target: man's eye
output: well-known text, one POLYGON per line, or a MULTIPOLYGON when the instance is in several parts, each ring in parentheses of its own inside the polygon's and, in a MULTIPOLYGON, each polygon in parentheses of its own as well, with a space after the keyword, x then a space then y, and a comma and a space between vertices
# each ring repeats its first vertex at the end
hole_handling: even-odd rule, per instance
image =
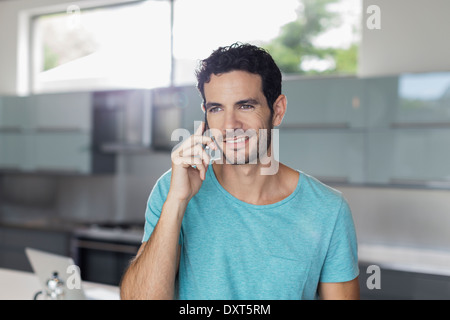
POLYGON ((246 110, 250 110, 254 108, 254 106, 250 105, 243 105, 242 104, 241 109, 246 110))
POLYGON ((213 113, 215 113, 219 111, 221 109, 218 107, 212 107, 208 109, 208 112, 213 113))

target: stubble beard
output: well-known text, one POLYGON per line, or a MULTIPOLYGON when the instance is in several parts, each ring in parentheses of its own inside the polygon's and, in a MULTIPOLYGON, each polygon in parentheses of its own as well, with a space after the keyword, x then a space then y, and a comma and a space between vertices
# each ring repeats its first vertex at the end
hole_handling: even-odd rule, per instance
MULTIPOLYGON (((245 132, 245 136, 248 137, 248 141, 243 149, 235 150, 231 150, 226 148, 226 144, 224 141, 223 144, 225 151, 219 147, 222 153, 227 164, 235 165, 256 164, 260 163, 262 157, 270 156, 270 150, 272 137, 271 136, 271 132, 274 126, 270 125, 268 127, 258 130, 258 134, 255 130, 250 129, 245 132), (251 134, 247 133, 251 130, 251 134), (242 153, 245 152, 245 155, 242 153)), ((241 133, 244 131, 240 129, 237 129, 230 133, 227 132, 229 137, 234 135, 235 136, 239 136, 235 132, 241 133)))

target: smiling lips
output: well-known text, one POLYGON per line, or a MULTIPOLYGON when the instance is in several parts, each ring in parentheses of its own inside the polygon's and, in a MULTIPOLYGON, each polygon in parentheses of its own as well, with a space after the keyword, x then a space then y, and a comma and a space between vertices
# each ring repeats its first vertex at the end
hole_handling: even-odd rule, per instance
POLYGON ((239 149, 245 147, 246 144, 249 139, 248 135, 244 137, 237 137, 229 138, 224 141, 226 146, 229 148, 239 149))
POLYGON ((247 138, 249 137, 236 137, 232 139, 230 139, 230 138, 226 140, 225 139, 225 143, 231 143, 231 144, 244 142, 249 139, 247 138))

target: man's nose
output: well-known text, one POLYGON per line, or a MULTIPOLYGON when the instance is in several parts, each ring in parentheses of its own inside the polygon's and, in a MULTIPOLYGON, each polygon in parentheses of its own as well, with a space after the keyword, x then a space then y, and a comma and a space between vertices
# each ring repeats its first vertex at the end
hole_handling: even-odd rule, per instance
POLYGON ((224 124, 223 129, 227 130, 228 129, 237 129, 242 127, 242 124, 238 116, 234 110, 228 110, 224 112, 224 124))

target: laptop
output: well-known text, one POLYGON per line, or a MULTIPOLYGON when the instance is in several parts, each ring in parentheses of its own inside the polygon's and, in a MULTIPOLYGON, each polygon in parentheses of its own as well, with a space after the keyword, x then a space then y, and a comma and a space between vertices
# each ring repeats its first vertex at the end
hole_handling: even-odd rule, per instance
POLYGON ((64 294, 60 297, 65 300, 85 300, 86 296, 82 286, 80 270, 75 264, 72 258, 46 252, 31 248, 25 248, 26 254, 34 272, 37 276, 42 287, 42 292, 44 296, 48 289, 47 283, 57 272, 57 276, 63 283, 62 287, 64 294))

